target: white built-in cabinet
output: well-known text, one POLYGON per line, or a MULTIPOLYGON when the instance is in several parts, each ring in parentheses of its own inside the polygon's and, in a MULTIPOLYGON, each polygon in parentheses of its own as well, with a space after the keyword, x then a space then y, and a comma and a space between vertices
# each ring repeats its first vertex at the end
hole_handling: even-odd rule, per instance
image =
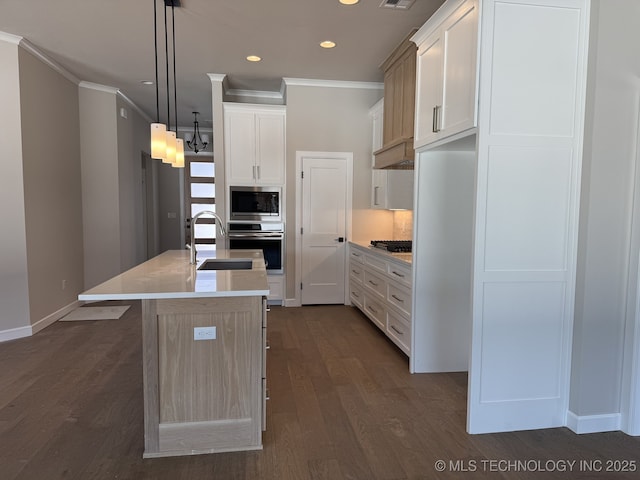
POLYGON ((283 186, 285 182, 285 159, 286 145, 285 141, 286 107, 282 106, 224 103, 224 144, 227 185, 240 185, 244 186, 261 185, 283 186))
POLYGON ((349 277, 350 297, 352 304, 358 308, 400 348, 404 353, 409 354, 411 347, 411 320, 412 296, 411 289, 412 281, 411 264, 399 259, 393 258, 392 254, 373 250, 354 243, 349 243, 349 277))
POLYGON ((455 0, 442 8, 411 38, 418 46, 416 68, 416 98, 414 144, 415 149, 447 137, 460 134, 476 126, 477 83, 478 13, 479 7, 478 0, 455 0))
MULTIPOLYGON (((371 196, 371 209, 404 209, 409 210, 413 208, 413 170, 404 170, 378 169, 374 168, 375 160, 372 155, 371 196)), ((370 109, 369 114, 371 119, 372 131, 372 153, 383 147, 383 121, 384 99, 381 99, 370 109)))
POLYGON ((568 414, 582 155, 585 110, 590 0, 448 0, 414 36, 418 49, 418 74, 415 142, 416 194, 414 220, 412 345, 410 363, 411 372, 469 371, 467 431, 481 433, 568 426, 568 414))

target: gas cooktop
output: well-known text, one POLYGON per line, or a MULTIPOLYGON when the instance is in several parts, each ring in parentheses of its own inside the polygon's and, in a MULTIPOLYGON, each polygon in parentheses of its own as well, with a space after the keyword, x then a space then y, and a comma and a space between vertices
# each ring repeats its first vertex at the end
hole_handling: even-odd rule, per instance
POLYGON ((401 252, 412 252, 412 240, 372 240, 371 243, 372 246, 396 253, 401 252))

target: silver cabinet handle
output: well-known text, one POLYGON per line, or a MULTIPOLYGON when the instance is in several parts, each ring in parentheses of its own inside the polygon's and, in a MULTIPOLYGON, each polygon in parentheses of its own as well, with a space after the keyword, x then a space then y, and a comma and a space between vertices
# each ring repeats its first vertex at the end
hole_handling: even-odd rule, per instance
POLYGON ((268 388, 265 391, 265 400, 270 400, 270 392, 268 388))
POLYGON ((404 300, 398 297, 394 294, 390 295, 397 301, 403 303, 404 303, 404 300))
POLYGON ((406 276, 395 271, 392 271, 392 275, 393 274, 399 277, 403 278, 406 276))
POLYGON ((352 269, 352 272, 357 275, 360 275, 360 272, 354 269, 352 269))
POLYGON ((374 189, 374 205, 377 206, 379 205, 378 194, 379 188, 380 188, 379 186, 375 186, 374 189))
POLYGON ((432 116, 432 131, 433 133, 437 133, 438 132, 437 127, 437 106, 435 106, 433 107, 432 116))
POLYGON ((394 325, 391 325, 391 329, 393 330, 400 335, 404 335, 404 333, 396 328, 394 325))
POLYGON ((375 309, 370 306, 368 306, 369 311, 373 312, 374 314, 378 314, 379 312, 375 309))
POLYGON ((351 292, 351 295, 357 298, 360 298, 360 296, 357 292, 353 291, 355 292, 351 292))
POLYGON ((372 285, 377 287, 378 285, 378 284, 370 280, 367 282, 370 283, 372 285))
POLYGON ((261 175, 259 174, 261 173, 260 170, 260 166, 258 166, 256 167, 257 173, 257 179, 260 179, 261 175))
POLYGON ((269 341, 267 341, 265 346, 265 350, 269 350, 271 348, 270 345, 269 341))
POLYGON ((360 257, 361 255, 357 253, 352 253, 352 256, 356 257, 360 257))

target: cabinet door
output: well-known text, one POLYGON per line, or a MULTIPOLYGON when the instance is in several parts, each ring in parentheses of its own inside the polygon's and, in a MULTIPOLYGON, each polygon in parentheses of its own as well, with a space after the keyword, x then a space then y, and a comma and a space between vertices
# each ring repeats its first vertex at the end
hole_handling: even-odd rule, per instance
POLYGON ((371 208, 376 209, 383 209, 387 208, 387 170, 373 169, 372 172, 372 189, 371 208))
POLYGON ((420 45, 417 54, 417 64, 416 89, 417 93, 415 119, 414 149, 439 139, 438 122, 442 107, 442 95, 443 43, 440 30, 437 30, 420 45))
POLYGON ((442 29, 442 37, 445 44, 443 90, 443 99, 441 117, 441 137, 452 135, 476 126, 476 87, 477 37, 478 9, 475 0, 467 0, 444 22, 442 29))
POLYGON ((285 167, 285 116, 284 112, 257 112, 255 118, 256 140, 256 183, 262 185, 284 185, 285 167))
POLYGON ((255 180, 254 178, 255 168, 255 138, 254 113, 247 111, 239 111, 225 110, 224 134, 225 140, 225 163, 229 185, 253 185, 255 180))

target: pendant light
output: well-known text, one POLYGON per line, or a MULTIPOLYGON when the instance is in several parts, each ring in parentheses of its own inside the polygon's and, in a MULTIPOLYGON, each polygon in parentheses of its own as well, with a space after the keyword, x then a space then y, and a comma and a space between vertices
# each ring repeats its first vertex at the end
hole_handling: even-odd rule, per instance
POLYGON ((175 35, 175 5, 178 0, 163 0, 165 5, 164 14, 165 58, 165 64, 167 103, 167 125, 160 123, 159 118, 158 54, 157 39, 157 13, 156 0, 154 0, 154 38, 156 85, 156 123, 151 124, 151 144, 152 158, 161 159, 163 163, 170 164, 175 167, 184 167, 184 141, 177 137, 177 101, 175 35), (171 115, 170 96, 169 55, 167 11, 167 5, 171 5, 172 23, 172 40, 173 74, 175 131, 171 131, 170 113, 171 115))
POLYGON ((156 0, 153 0, 154 8, 154 41, 155 63, 155 74, 156 96, 156 122, 151 124, 151 158, 164 160, 166 157, 166 124, 160 123, 159 116, 159 97, 158 74, 158 57, 157 34, 157 11, 156 0))

